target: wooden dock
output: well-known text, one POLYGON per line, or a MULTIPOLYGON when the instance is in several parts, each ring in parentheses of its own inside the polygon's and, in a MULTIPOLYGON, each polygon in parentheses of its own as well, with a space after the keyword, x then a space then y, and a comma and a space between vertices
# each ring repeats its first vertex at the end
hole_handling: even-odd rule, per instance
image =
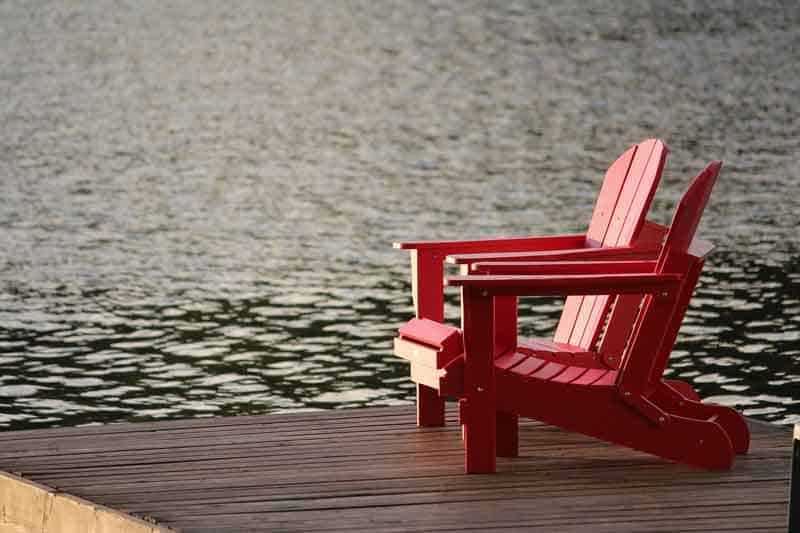
POLYGON ((786 531, 791 448, 791 430, 753 421, 752 451, 726 473, 698 471, 534 422, 521 423, 521 458, 498 460, 498 474, 464 476, 460 432, 450 411, 448 428, 415 428, 413 407, 391 407, 274 415, 198 419, 0 433, 0 469, 56 490, 48 492, 51 506, 34 512, 35 526, 15 524, 28 491, 46 492, 14 477, 0 478, 0 533, 47 532, 113 533, 176 530, 191 532, 300 531, 589 531, 594 532, 651 531, 786 531), (64 493, 72 506, 86 505, 90 513, 60 511, 60 527, 49 516, 64 493), (94 516, 94 525, 69 524, 71 517, 94 516), (97 517, 105 513, 111 517, 104 522, 97 517))

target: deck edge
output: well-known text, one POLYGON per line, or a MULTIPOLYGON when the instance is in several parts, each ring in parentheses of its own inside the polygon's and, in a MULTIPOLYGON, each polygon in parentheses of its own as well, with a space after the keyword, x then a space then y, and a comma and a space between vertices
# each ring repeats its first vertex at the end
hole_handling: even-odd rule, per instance
POLYGON ((146 521, 112 508, 107 507, 32 481, 11 473, 0 471, 0 532, 21 533, 177 533, 177 530, 146 521))

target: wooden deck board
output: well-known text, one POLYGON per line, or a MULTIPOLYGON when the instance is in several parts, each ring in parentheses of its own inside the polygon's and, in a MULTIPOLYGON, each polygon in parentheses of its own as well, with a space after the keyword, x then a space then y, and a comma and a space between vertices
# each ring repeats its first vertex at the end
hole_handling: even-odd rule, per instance
POLYGON ((521 458, 499 458, 497 475, 463 476, 463 455, 459 429, 450 411, 446 428, 415 428, 413 407, 398 407, 226 418, 205 418, 179 421, 51 429, 0 433, 0 469, 18 473, 37 482, 128 513, 153 517, 162 524, 185 531, 388 531, 670 531, 785 531, 791 445, 789 429, 752 422, 753 442, 751 454, 738 458, 731 472, 703 472, 530 421, 521 423, 521 458))

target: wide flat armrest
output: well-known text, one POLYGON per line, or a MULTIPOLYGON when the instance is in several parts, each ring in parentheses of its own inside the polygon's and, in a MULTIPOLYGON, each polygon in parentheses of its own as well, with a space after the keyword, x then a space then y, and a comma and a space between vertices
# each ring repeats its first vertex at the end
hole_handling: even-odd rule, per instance
POLYGON ((478 240, 434 241, 399 242, 392 243, 394 248, 403 249, 439 251, 447 254, 466 253, 485 253, 518 252, 580 248, 586 245, 586 237, 582 233, 572 235, 566 235, 539 237, 505 238, 478 240))
POLYGON ((603 294, 646 294, 671 292, 680 286, 682 279, 680 274, 629 273, 623 274, 544 276, 455 276, 447 279, 447 285, 478 288, 493 296, 511 295, 524 296, 557 296, 603 294))
POLYGON ((546 251, 532 251, 497 253, 472 253, 452 254, 447 257, 447 262, 454 264, 469 264, 477 262, 514 261, 583 261, 607 259, 621 260, 626 259, 655 259, 660 251, 660 244, 639 245, 615 247, 580 248, 546 251))
POLYGON ((614 261, 602 260, 600 261, 553 261, 531 262, 499 262, 473 263, 470 271, 477 274, 500 275, 586 275, 636 273, 653 273, 658 262, 637 260, 625 261, 614 261))

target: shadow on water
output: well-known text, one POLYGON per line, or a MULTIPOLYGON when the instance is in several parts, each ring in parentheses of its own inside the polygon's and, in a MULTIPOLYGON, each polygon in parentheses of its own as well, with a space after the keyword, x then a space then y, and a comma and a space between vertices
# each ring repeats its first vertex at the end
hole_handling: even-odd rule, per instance
MULTIPOLYGON (((0 2, 0 30, 8 52, 0 57, 0 342, 0 427, 14 428, 404 403, 414 400, 405 364, 390 354, 393 331, 412 314, 407 256, 388 247, 392 240, 560 233, 584 230, 606 165, 630 144, 655 135, 666 139, 672 150, 650 217, 664 224, 689 178, 713 158, 726 163, 699 233, 719 245, 705 270, 675 348, 669 373, 690 380, 705 398, 742 409, 747 415, 786 424, 800 421, 800 261, 797 226, 800 69, 792 53, 799 45, 800 6, 794 3, 698 5, 678 2, 662 7, 525 2, 496 5, 469 2, 316 4, 312 3, 136 3, 69 5, 44 1, 31 6, 0 2)), ((530 298, 522 304, 522 334, 548 335, 558 318, 560 301, 530 298)), ((447 293, 448 319, 458 320, 457 293, 447 293)))

